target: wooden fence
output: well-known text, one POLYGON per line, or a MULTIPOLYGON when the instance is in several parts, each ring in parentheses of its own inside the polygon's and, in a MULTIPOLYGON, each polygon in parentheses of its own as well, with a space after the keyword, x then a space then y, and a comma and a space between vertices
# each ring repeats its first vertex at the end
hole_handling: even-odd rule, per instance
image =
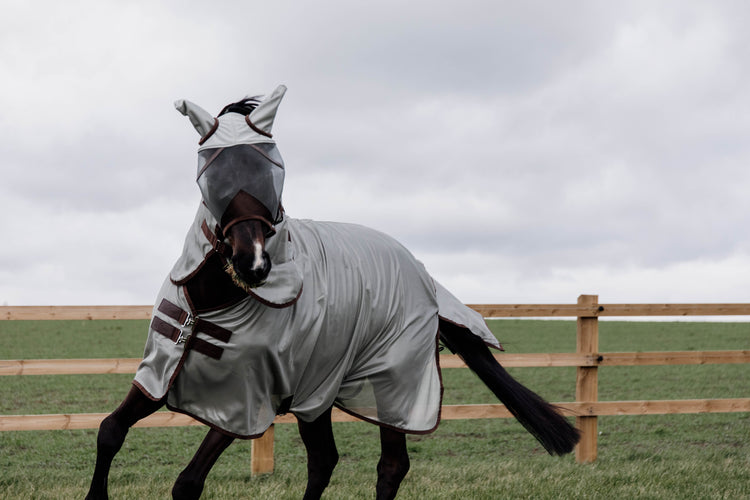
MULTIPOLYGON (((532 317, 577 317, 577 350, 573 353, 497 354, 497 358, 505 367, 577 367, 576 401, 555 403, 567 416, 574 416, 583 438, 575 450, 578 463, 592 463, 597 457, 597 420, 598 416, 698 413, 750 412, 750 398, 678 400, 598 401, 598 366, 624 366, 750 363, 750 350, 718 351, 633 352, 600 353, 598 345, 598 317, 699 316, 750 315, 750 304, 599 304, 597 295, 581 295, 576 304, 523 305, 468 305, 487 318, 532 317)), ((152 306, 1 306, 0 320, 60 320, 149 319, 152 306)), ((0 375, 34 375, 134 373, 141 359, 67 359, 63 360, 0 360, 0 375)), ((53 414, 49 415, 0 415, 0 431, 85 429, 96 428, 107 414, 53 414)), ((450 405, 443 407, 441 415, 444 420, 513 417, 502 404, 450 405)), ((273 425, 264 436, 253 441, 251 470, 254 474, 271 472, 273 468, 273 425)), ((188 416, 161 410, 135 425, 145 427, 202 425, 188 416)), ((457 368, 466 366, 456 355, 440 355, 441 368, 457 368)), ((354 417, 334 409, 333 422, 357 421, 354 417)), ((276 417, 276 424, 292 423, 296 421, 292 415, 276 417)))

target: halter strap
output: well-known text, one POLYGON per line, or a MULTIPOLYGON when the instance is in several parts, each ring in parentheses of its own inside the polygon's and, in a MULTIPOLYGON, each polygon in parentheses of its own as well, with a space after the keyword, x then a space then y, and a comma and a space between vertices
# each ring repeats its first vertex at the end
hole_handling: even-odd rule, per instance
POLYGON ((230 227, 238 222, 248 220, 258 220, 267 228, 266 235, 270 235, 275 234, 275 228, 272 221, 273 215, 258 199, 246 192, 241 190, 237 194, 230 202, 222 216, 220 223, 223 231, 226 232, 230 227))
POLYGON ((232 254, 232 249, 223 242, 224 236, 221 228, 217 225, 214 232, 209 228, 205 218, 201 225, 203 233, 215 251, 226 258, 231 258, 232 254))

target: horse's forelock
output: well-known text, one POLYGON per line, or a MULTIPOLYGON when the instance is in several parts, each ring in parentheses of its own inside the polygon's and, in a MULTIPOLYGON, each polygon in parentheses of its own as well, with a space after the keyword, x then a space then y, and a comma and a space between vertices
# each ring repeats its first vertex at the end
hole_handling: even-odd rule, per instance
POLYGON ((231 103, 225 106, 218 115, 219 116, 232 112, 241 114, 242 115, 248 115, 253 112, 261 101, 260 95, 254 97, 249 97, 237 102, 231 103))

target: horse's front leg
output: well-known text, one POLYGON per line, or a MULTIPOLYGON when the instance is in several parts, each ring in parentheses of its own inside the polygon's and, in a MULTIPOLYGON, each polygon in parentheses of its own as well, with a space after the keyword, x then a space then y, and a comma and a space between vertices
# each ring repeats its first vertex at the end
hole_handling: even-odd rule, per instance
POLYGON ((331 407, 326 412, 312 422, 298 421, 299 432, 307 451, 308 482, 304 496, 304 500, 318 500, 329 483, 331 476, 339 458, 334 439, 331 422, 331 407))
POLYGON ((225 449, 233 442, 234 438, 221 433, 211 428, 198 450, 189 464, 180 474, 173 488, 172 493, 173 499, 178 500, 197 500, 201 496, 204 486, 206 478, 211 469, 225 449))
POLYGON ((113 458, 120 449, 130 427, 143 418, 153 413, 164 405, 164 400, 154 401, 145 396, 137 387, 133 386, 121 405, 101 422, 97 438, 97 453, 95 469, 89 491, 86 497, 87 500, 100 500, 108 498, 107 488, 109 472, 113 458))
POLYGON ((377 500, 390 500, 395 498, 401 483, 409 469, 410 463, 406 446, 405 434, 385 427, 380 427, 381 449, 381 457, 377 467, 378 477, 376 489, 376 496, 377 500))

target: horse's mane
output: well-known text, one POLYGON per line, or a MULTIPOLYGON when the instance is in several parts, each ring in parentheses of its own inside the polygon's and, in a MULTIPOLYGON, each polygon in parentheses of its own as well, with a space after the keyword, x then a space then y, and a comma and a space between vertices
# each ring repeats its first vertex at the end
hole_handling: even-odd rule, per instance
POLYGON ((252 97, 247 97, 237 102, 226 105, 217 116, 220 116, 232 112, 244 115, 249 115, 258 105, 261 102, 262 96, 256 96, 252 97))

